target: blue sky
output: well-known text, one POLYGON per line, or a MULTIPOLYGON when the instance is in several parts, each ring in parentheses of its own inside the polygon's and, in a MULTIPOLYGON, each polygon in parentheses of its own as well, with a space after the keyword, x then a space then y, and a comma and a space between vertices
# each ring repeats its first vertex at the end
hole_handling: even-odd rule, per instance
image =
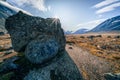
POLYGON ((45 17, 43 18, 51 17, 55 17, 60 19, 62 24, 63 29, 67 31, 67 30, 74 31, 78 29, 83 28, 91 29, 105 20, 112 17, 120 15, 120 0, 8 0, 6 1, 13 5, 23 9, 27 11, 36 16, 45 17))

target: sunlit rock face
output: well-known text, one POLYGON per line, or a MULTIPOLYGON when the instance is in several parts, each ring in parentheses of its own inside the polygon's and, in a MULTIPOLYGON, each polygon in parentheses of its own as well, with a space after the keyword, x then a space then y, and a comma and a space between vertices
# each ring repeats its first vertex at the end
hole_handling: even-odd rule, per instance
POLYGON ((79 70, 72 59, 69 56, 65 50, 65 45, 66 43, 65 38, 59 19, 51 18, 44 19, 39 17, 27 16, 29 15, 24 14, 21 12, 18 13, 10 17, 6 20, 6 24, 5 26, 9 33, 11 37, 13 47, 15 51, 19 52, 20 55, 21 51, 24 55, 20 56, 19 60, 16 61, 16 65, 17 64, 20 66, 13 72, 18 73, 10 80, 14 79, 15 80, 83 80, 79 70))
POLYGON ((43 18, 30 16, 25 14, 21 12, 18 13, 6 19, 6 24, 5 26, 9 33, 11 37, 13 47, 15 51, 20 52, 25 52, 25 57, 33 63, 41 63, 55 56, 58 52, 66 50, 65 49, 65 39, 63 31, 61 27, 61 23, 60 23, 59 19, 53 18, 49 18, 45 19, 43 18))

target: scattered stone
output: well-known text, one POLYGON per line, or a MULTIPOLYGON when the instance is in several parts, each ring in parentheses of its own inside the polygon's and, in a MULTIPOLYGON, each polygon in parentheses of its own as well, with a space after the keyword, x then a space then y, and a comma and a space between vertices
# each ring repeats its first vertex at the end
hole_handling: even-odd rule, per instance
POLYGON ((92 40, 96 37, 92 35, 91 36, 87 36, 88 39, 92 40))
POLYGON ((69 47, 69 49, 74 49, 71 47, 69 47))
POLYGON ((120 45, 119 44, 114 46, 116 48, 114 49, 119 49, 120 51, 120 45))
POLYGON ((84 36, 80 36, 80 38, 86 38, 84 36))
POLYGON ((102 35, 97 35, 94 37, 102 37, 102 35))
POLYGON ((9 50, 2 52, 6 55, 10 54, 14 52, 14 50, 9 50))
POLYGON ((120 80, 120 73, 115 74, 111 73, 105 73, 104 76, 106 80, 120 80))
POLYGON ((0 36, 4 35, 4 32, 0 32, 0 36))
POLYGON ((96 48, 101 49, 101 46, 99 45, 96 46, 98 47, 96 48))
POLYGON ((120 38, 120 35, 118 35, 113 38, 120 38))
POLYGON ((107 36, 107 38, 113 38, 111 36, 107 36))
POLYGON ((4 61, 1 65, 0 68, 0 73, 5 73, 18 68, 18 65, 13 62, 19 58, 17 57, 13 57, 9 59, 4 61))
POLYGON ((105 45, 100 46, 101 49, 107 49, 107 46, 105 45))

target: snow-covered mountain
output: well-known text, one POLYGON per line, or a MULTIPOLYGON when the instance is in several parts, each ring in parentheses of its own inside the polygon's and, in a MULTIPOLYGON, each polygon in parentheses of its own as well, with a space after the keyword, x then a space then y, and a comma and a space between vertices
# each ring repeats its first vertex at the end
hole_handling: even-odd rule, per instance
POLYGON ((21 11, 27 14, 31 15, 31 14, 19 8, 13 6, 8 3, 4 0, 0 0, 0 32, 2 32, 6 33, 7 32, 4 26, 5 26, 5 19, 10 16, 17 13, 19 11, 21 11))
POLYGON ((89 29, 87 29, 81 28, 83 29, 79 29, 75 31, 67 31, 63 32, 67 35, 70 34, 83 34, 89 31, 87 30, 89 29))
POLYGON ((117 17, 114 17, 105 21, 97 26, 93 29, 89 32, 107 32, 116 31, 120 31, 120 16, 115 16, 117 17))
POLYGON ((80 29, 74 32, 74 34, 83 34, 87 32, 89 30, 87 29, 83 29, 85 28, 81 29, 80 29))
POLYGON ((65 35, 72 34, 72 31, 64 31, 64 33, 65 35))

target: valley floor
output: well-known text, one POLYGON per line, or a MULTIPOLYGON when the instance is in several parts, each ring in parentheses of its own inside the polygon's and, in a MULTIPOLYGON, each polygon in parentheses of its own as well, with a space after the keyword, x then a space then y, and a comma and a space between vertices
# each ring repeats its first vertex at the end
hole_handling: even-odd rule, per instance
MULTIPOLYGON (((114 35, 100 36, 100 35, 96 37, 92 38, 91 35, 69 35, 71 36, 66 36, 67 43, 66 46, 66 50, 70 56, 76 64, 80 71, 83 75, 85 79, 86 80, 105 80, 104 77, 104 73, 119 73, 120 71, 120 40, 119 36, 115 37, 114 35)), ((18 54, 15 52, 14 51, 11 44, 10 36, 8 35, 2 35, 4 36, 0 36, 0 63, 4 62, 6 59, 14 56, 18 54)))
POLYGON ((82 73, 85 79, 86 80, 105 80, 103 76, 104 73, 112 72, 114 68, 114 64, 110 64, 110 62, 104 59, 91 54, 88 52, 74 45, 71 45, 67 44, 66 47, 66 49, 69 54, 76 64, 79 69, 82 73))

